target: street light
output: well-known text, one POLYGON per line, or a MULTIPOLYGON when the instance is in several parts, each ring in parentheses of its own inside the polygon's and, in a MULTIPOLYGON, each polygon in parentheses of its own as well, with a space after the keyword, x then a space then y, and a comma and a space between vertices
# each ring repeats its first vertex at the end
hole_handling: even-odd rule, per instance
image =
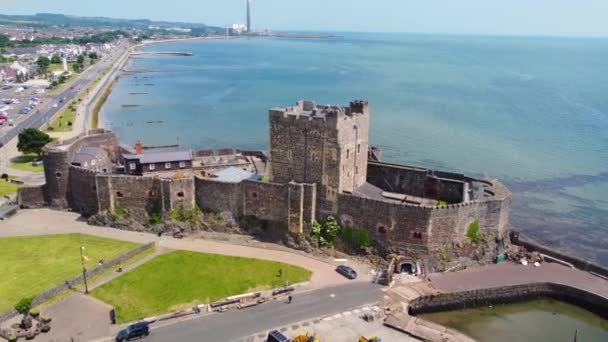
POLYGON ((86 274, 86 269, 84 264, 84 260, 83 251, 85 247, 84 246, 80 246, 80 251, 81 261, 83 276, 85 287, 85 294, 88 294, 88 288, 86 274))

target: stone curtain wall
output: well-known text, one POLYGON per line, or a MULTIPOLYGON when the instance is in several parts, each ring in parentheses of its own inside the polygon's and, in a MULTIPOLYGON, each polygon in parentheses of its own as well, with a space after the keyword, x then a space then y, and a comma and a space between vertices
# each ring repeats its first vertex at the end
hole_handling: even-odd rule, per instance
POLYGON ((345 194, 339 194, 339 201, 338 217, 342 226, 351 226, 354 228, 366 228, 374 238, 380 240, 386 240, 396 246, 425 248, 429 240, 430 220, 432 213, 432 209, 428 207, 424 207, 413 205, 391 203, 345 194), (421 233, 420 238, 415 237, 414 232, 421 233))
POLYGON ((431 296, 420 297, 410 302, 408 306, 410 315, 456 310, 500 304, 506 304, 531 300, 545 297, 565 302, 579 306, 595 313, 604 318, 608 318, 608 298, 603 297, 583 290, 560 284, 550 283, 537 283, 533 284, 518 285, 486 289, 481 289, 455 293, 448 293, 431 296))
POLYGON ((162 180, 162 197, 164 202, 163 207, 164 211, 168 211, 179 208, 181 206, 186 209, 191 209, 196 205, 195 198, 195 183, 194 178, 190 178, 162 180))
POLYGON ((27 209, 40 208, 49 204, 46 201, 47 196, 46 193, 46 185, 39 185, 41 186, 27 187, 23 187, 18 189, 17 198, 17 202, 20 208, 27 209))
POLYGON ((207 179, 195 178, 196 202, 201 209, 217 212, 230 212, 234 217, 253 216, 259 219, 283 224, 293 232, 302 232, 310 228, 315 214, 316 193, 315 184, 300 184, 296 183, 286 184, 265 183, 247 180, 237 183, 227 183, 207 179))
POLYGON ((162 210, 163 198, 161 184, 161 180, 157 178, 120 175, 97 175, 97 187, 98 189, 100 212, 113 212, 119 207, 128 211, 131 217, 140 222, 147 222, 149 219, 149 214, 155 205, 160 205, 162 210))
POLYGON ((367 181, 371 184, 376 186, 388 192, 404 193, 409 195, 445 201, 449 203, 460 203, 464 200, 465 183, 468 179, 463 175, 437 172, 422 168, 379 162, 373 162, 369 161, 368 168, 367 181))
POLYGON ((98 212, 99 206, 97 193, 96 178, 97 173, 94 171, 79 167, 73 166, 69 170, 69 185, 68 200, 70 207, 73 211, 78 212, 86 217, 96 214, 98 212))
MULTIPOLYGON (((102 265, 98 265, 86 272, 87 278, 93 277, 103 272, 116 266, 135 255, 143 251, 153 247, 156 243, 152 242, 134 248, 106 262, 102 265)), ((46 291, 36 296, 32 303, 32 307, 38 306, 61 292, 70 288, 82 282, 83 282, 83 276, 81 272, 79 275, 65 281, 64 283, 46 291)), ((15 310, 11 310, 0 315, 0 323, 10 319, 18 315, 18 314, 15 310)), ((17 298, 15 303, 21 298, 17 298)))

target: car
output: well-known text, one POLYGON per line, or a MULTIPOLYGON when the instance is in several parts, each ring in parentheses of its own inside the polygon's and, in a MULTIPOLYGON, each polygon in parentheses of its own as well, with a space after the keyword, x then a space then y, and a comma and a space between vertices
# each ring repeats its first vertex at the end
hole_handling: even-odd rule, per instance
POLYGON ((149 324, 146 322, 139 322, 128 326, 128 327, 120 331, 119 332, 116 337, 116 342, 121 342, 130 340, 138 338, 142 338, 149 335, 149 324))
POLYGON ((9 90, 14 88, 11 86, 5 86, 0 89, 5 90, 9 90))
POLYGON ((343 265, 339 265, 336 269, 336 271, 347 278, 352 279, 350 280, 357 278, 357 274, 355 270, 348 266, 343 265))
POLYGON ((267 342, 290 342, 291 340, 280 332, 276 330, 272 330, 274 331, 270 331, 267 337, 267 342))

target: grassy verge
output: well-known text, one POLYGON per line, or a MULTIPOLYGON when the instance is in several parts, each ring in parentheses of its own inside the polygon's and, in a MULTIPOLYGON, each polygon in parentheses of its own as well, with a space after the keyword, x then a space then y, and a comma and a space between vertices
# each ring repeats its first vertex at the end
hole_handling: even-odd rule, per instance
POLYGON ((99 114, 101 110, 101 109, 107 100, 116 82, 116 80, 114 80, 103 90, 102 94, 96 102, 93 108, 92 117, 92 128, 94 129, 98 128, 99 120, 99 114))
MULTIPOLYGON (((68 289, 63 291, 36 307, 37 310, 41 311, 53 304, 58 302, 64 298, 72 294, 76 291, 83 293, 85 292, 84 281, 74 286, 74 289, 68 289)), ((125 260, 122 264, 123 268, 125 268, 134 263, 155 252, 157 248, 153 247, 140 252, 125 260)), ((109 276, 115 272, 115 268, 111 268, 93 277, 86 278, 90 288, 92 286, 93 286, 104 278, 109 276)))
POLYGON ((177 251, 159 256, 92 291, 93 296, 113 306, 116 310, 118 322, 123 323, 202 303, 208 303, 228 296, 240 294, 255 290, 268 289, 284 285, 286 275, 291 284, 310 280, 311 272, 301 268, 283 263, 261 260, 182 251, 177 251), (278 269, 282 269, 283 277, 277 277, 278 269))
POLYGON ((29 237, 13 237, 0 239, 0 268, 2 272, 0 279, 0 313, 10 309, 22 298, 34 296, 59 284, 81 272, 80 246, 84 246, 84 261, 85 267, 90 268, 94 267, 100 259, 108 260, 137 246, 135 243, 121 241, 80 234, 68 234, 64 235, 56 235, 29 237))
POLYGON ((9 195, 14 193, 18 191, 19 185, 11 182, 9 181, 13 179, 16 177, 9 176, 9 178, 7 179, 0 179, 0 196, 9 195))
POLYGON ((38 156, 35 154, 24 154, 11 159, 10 167, 14 169, 25 171, 34 172, 43 172, 43 165, 38 165, 36 166, 32 165, 32 161, 37 160, 38 156))
POLYGON ((48 92, 48 95, 55 95, 60 92, 66 87, 64 86, 71 84, 71 81, 78 76, 80 75, 73 73, 66 78, 66 79, 64 83, 59 84, 54 88, 48 92))
POLYGON ((51 123, 44 131, 51 132, 64 132, 71 131, 75 120, 76 114, 76 110, 79 104, 75 102, 67 106, 55 116, 51 123))

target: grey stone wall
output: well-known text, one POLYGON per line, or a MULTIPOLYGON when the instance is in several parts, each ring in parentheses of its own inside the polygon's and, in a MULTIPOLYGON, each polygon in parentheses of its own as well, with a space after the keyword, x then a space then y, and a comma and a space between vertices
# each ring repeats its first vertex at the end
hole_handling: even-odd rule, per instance
POLYGON ((82 147, 89 146, 99 146, 107 150, 111 160, 116 161, 118 157, 118 142, 116 137, 113 133, 102 130, 95 130, 79 136, 65 141, 55 143, 51 143, 44 148, 42 156, 44 167, 45 177, 47 188, 47 201, 51 208, 60 209, 65 209, 69 208, 68 194, 69 188, 69 171, 74 154, 82 147))
POLYGON ((408 306, 409 313, 413 315, 454 310, 461 310, 467 308, 479 307, 500 304, 506 304, 543 298, 550 298, 573 304, 582 307, 599 315, 604 318, 608 318, 608 298, 603 297, 583 290, 565 285, 552 283, 537 283, 531 284, 509 286, 494 288, 474 290, 454 293, 448 293, 431 296, 420 297, 410 302, 408 306))
POLYGON ((47 196, 46 191, 46 185, 39 185, 41 186, 29 187, 22 187, 18 189, 17 198, 17 202, 20 208, 27 209, 39 208, 48 205, 46 201, 47 196))
POLYGON ((163 191, 162 196, 164 202, 163 209, 167 211, 179 208, 180 206, 186 209, 192 209, 196 205, 195 200, 195 182, 193 177, 187 177, 189 178, 178 179, 162 180, 162 187, 163 191))
POLYGON ((242 191, 239 183, 228 183, 195 177, 195 196, 196 202, 200 209, 204 210, 208 210, 216 212, 230 212, 236 217, 240 217, 242 214, 242 191))
POLYGON ((93 170, 73 166, 69 168, 68 178, 69 176, 68 202, 71 210, 81 213, 83 216, 87 217, 98 213, 99 209, 98 197, 97 194, 96 177, 97 173, 93 170))
POLYGON ((337 196, 339 200, 338 219, 343 226, 351 226, 355 228, 366 228, 375 239, 388 242, 395 246, 400 246, 405 248, 424 249, 430 240, 432 208, 413 205, 389 203, 355 196, 347 194, 341 194, 337 196))
MULTIPOLYGON (((135 255, 145 250, 153 247, 156 243, 152 242, 134 248, 106 262, 102 265, 98 265, 86 272, 87 277, 92 277, 116 266, 135 255)), ((32 303, 33 307, 41 304, 63 291, 80 283, 83 282, 83 275, 81 272, 80 274, 72 278, 65 280, 64 283, 46 291, 36 296, 32 303)), ((15 310, 11 310, 0 315, 0 323, 10 319, 18 314, 15 310)), ((17 301, 20 299, 14 299, 17 301)))
POLYGON ((127 210, 132 218, 140 222, 147 222, 149 219, 149 214, 155 205, 160 205, 162 210, 163 203, 161 181, 159 178, 133 176, 119 175, 104 175, 97 175, 97 183, 100 211, 113 212, 118 207, 127 210))
POLYGON ((381 162, 369 162, 368 166, 367 181, 372 184, 388 192, 402 193, 414 196, 445 201, 449 203, 459 203, 463 201, 466 177, 462 175, 441 173, 422 168, 408 166, 381 162), (440 177, 450 175, 454 178, 440 177))

